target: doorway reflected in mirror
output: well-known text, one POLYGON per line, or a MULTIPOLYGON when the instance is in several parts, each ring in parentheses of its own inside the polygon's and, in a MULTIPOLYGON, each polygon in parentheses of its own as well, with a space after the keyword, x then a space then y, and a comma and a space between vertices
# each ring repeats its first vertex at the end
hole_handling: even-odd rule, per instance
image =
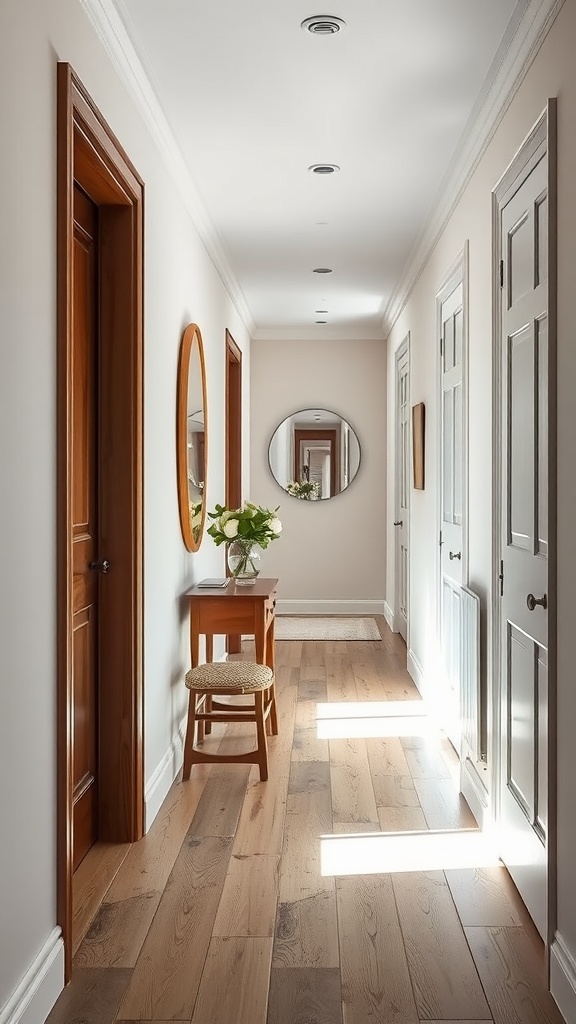
POLYGON ((356 433, 347 420, 335 412, 320 408, 298 410, 284 419, 278 426, 269 442, 268 456, 271 473, 286 493, 298 499, 311 501, 331 498, 345 490, 354 479, 358 472, 361 458, 360 444, 356 433))

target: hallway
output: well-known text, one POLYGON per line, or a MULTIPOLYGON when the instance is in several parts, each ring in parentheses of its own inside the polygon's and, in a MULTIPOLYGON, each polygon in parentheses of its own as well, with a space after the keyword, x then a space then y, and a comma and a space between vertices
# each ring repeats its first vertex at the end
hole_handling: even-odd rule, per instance
MULTIPOLYGON (((405 646, 379 618, 383 642, 277 642, 276 647, 280 735, 270 740, 270 780, 263 784, 250 766, 195 766, 189 783, 176 782, 146 838, 129 849, 107 891, 104 902, 75 957, 73 980, 48 1018, 50 1024, 110 1024, 114 1021, 190 1021, 194 1024, 408 1024, 443 1022, 478 1024, 561 1024, 562 1019, 545 987, 542 945, 504 869, 493 864, 480 833, 448 836, 439 851, 420 838, 405 842, 394 836, 361 841, 349 834, 474 829, 476 824, 455 786, 458 766, 452 747, 429 724, 405 667, 405 646), (374 718, 364 718, 364 702, 387 702, 371 709, 374 718)), ((239 748, 242 726, 221 728, 205 742, 239 748)))

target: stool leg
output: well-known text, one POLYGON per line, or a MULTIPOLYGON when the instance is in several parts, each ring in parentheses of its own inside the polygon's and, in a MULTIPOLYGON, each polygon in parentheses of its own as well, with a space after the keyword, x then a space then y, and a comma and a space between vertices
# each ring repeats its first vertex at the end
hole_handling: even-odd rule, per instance
POLYGON ((188 780, 190 776, 193 752, 196 721, 196 702, 197 696, 195 691, 190 690, 189 695, 189 700, 187 724, 184 748, 183 775, 183 781, 188 780))
POLYGON ((276 703, 275 692, 275 680, 273 680, 268 692, 268 699, 271 705, 269 717, 271 726, 271 734, 275 736, 278 735, 278 727, 276 703))
POLYGON ((257 735, 257 743, 258 761, 260 772, 260 780, 265 782, 268 778, 268 757, 266 731, 264 719, 264 691, 261 690, 254 693, 255 705, 255 711, 257 735))

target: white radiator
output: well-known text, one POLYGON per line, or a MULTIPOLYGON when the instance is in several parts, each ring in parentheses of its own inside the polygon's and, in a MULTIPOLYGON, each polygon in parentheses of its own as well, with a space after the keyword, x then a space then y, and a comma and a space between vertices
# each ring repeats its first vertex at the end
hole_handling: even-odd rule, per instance
POLYGON ((442 656, 446 695, 445 709, 448 734, 455 740, 458 735, 465 743, 462 754, 477 759, 480 754, 481 699, 480 692, 480 602, 478 596, 467 588, 459 585, 446 575, 443 579, 442 610, 442 656))
POLYGON ((461 609, 460 676, 460 700, 462 731, 462 736, 469 748, 470 755, 474 761, 480 757, 481 688, 480 675, 480 598, 466 587, 462 587, 461 609))

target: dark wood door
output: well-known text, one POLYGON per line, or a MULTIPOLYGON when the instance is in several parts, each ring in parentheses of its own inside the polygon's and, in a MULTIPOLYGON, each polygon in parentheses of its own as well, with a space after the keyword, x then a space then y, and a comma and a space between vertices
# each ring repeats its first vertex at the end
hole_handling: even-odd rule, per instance
POLYGON ((98 209, 79 187, 74 188, 74 260, 72 386, 72 499, 73 591, 72 595, 73 639, 73 868, 77 867, 98 837, 98 574, 88 566, 98 558, 98 435, 97 431, 98 329, 97 305, 98 299, 98 209))

